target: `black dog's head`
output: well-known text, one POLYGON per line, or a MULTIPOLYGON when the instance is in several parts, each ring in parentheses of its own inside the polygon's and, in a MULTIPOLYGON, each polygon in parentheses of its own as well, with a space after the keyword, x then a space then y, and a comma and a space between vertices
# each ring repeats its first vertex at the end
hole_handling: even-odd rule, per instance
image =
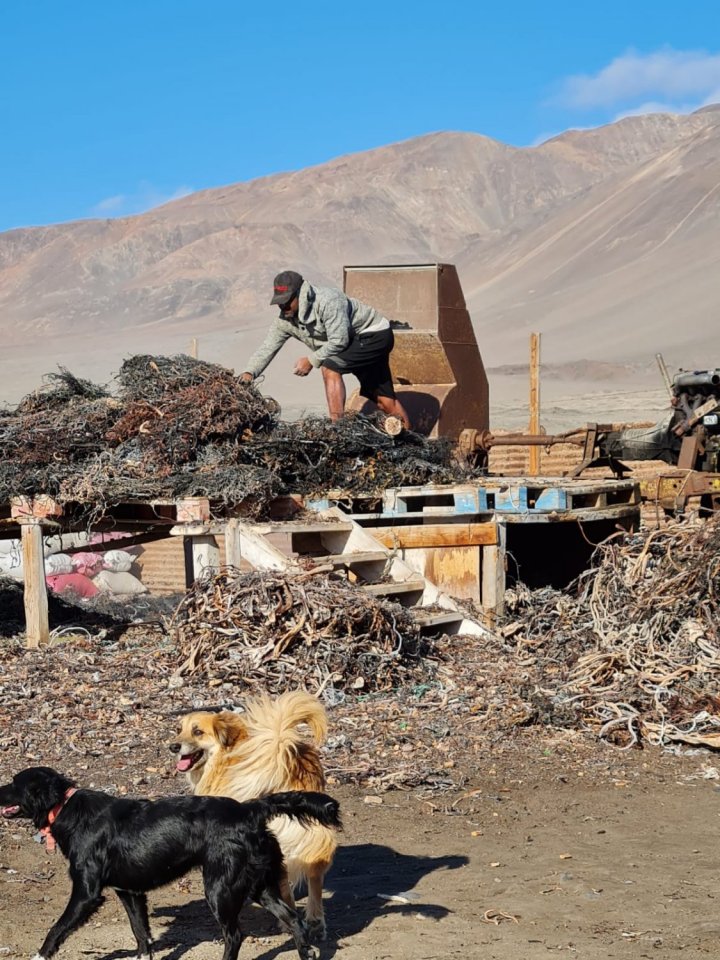
POLYGON ((44 827, 48 820, 48 814, 54 807, 63 802, 67 790, 75 786, 73 781, 49 767, 30 767, 15 775, 11 783, 0 786, 0 813, 4 818, 19 817, 30 819, 37 828, 44 827))

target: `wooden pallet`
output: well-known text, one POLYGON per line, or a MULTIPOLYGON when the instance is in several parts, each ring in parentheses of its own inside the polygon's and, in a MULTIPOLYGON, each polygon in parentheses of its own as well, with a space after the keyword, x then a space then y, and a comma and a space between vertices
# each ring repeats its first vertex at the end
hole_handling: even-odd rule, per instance
POLYGON ((366 527, 401 522, 423 522, 428 518, 441 518, 446 522, 465 522, 471 519, 487 522, 499 517, 511 522, 542 522, 607 520, 639 513, 641 496, 639 483, 633 480, 552 478, 508 478, 486 477, 466 484, 388 488, 380 499, 350 498, 339 494, 306 503, 307 508, 322 512, 336 505, 348 516, 366 527))
POLYGON ((422 630, 486 636, 487 630, 479 622, 466 616, 455 601, 398 556, 396 552, 357 523, 344 517, 340 509, 332 508, 322 514, 317 523, 302 521, 289 521, 283 524, 258 524, 236 519, 228 521, 226 529, 226 549, 228 561, 237 566, 244 560, 256 569, 279 570, 302 569, 309 562, 329 570, 343 568, 358 587, 371 595, 387 597, 407 607, 416 615, 422 630), (269 535, 283 533, 290 535, 293 554, 287 555, 270 541, 269 535))

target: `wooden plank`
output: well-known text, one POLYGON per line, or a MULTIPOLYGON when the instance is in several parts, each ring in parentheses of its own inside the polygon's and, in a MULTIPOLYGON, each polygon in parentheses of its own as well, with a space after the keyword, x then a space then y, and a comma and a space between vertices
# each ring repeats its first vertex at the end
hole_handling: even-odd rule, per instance
POLYGON ((327 564, 334 566, 348 566, 356 564, 374 563, 379 562, 386 563, 389 559, 387 551, 378 549, 366 551, 348 552, 340 554, 319 555, 315 558, 318 563, 327 564))
MULTIPOLYGON (((530 363, 529 434, 534 435, 540 434, 540 343, 541 335, 537 333, 530 333, 530 363)), ((529 475, 538 476, 540 472, 540 462, 541 448, 536 446, 530 446, 529 453, 529 475)))
POLYGON ((82 552, 94 552, 98 553, 110 550, 124 550, 129 547, 149 543, 168 538, 168 531, 166 528, 141 534, 133 535, 119 539, 106 540, 101 542, 80 544, 79 546, 63 548, 62 553, 71 554, 82 552))
POLYGON ((413 612, 414 618, 422 628, 427 628, 446 624, 455 623, 463 620, 462 614, 455 611, 435 612, 431 611, 427 611, 422 608, 413 612))
POLYGON ((198 523, 192 522, 176 524, 167 529, 167 534, 171 536, 181 536, 185 537, 200 536, 215 536, 225 534, 226 521, 213 521, 205 523, 198 523))
POLYGON ((19 496, 10 498, 10 517, 20 520, 26 517, 33 517, 38 519, 58 517, 63 515, 63 507, 52 498, 41 494, 34 497, 19 496))
POLYGON ((424 591, 426 585, 424 580, 417 579, 403 582, 388 582, 377 584, 362 584, 361 589, 365 592, 373 596, 387 596, 391 595, 416 592, 420 593, 424 591))
POLYGON ((34 649, 49 643, 48 597, 45 576, 43 531, 41 518, 29 518, 21 520, 21 533, 24 579, 24 603, 26 622, 26 647, 34 649))
POLYGON ((492 522, 484 523, 429 524, 372 528, 372 536, 390 549, 472 546, 495 545, 498 541, 497 524, 492 522))
POLYGON ((252 568, 263 570, 287 570, 296 565, 284 554, 267 540, 263 532, 264 527, 255 528, 252 524, 237 520, 236 525, 240 556, 249 563, 252 568))
POLYGON ((211 519, 210 506, 208 498, 202 497, 186 497, 178 500, 176 506, 176 519, 177 523, 206 523, 211 519))
POLYGON ((415 548, 403 550, 403 558, 416 570, 452 597, 472 600, 479 603, 481 599, 480 588, 480 556, 481 548, 477 546, 443 546, 431 548, 415 548))
POLYGON ((254 528, 257 533, 263 535, 278 533, 298 534, 303 533, 329 533, 348 532, 353 529, 352 521, 343 519, 336 522, 310 521, 295 521, 275 522, 255 524, 254 528))
POLYGON ((678 460, 677 468, 691 470, 695 468, 700 446, 698 435, 694 434, 690 436, 683 437, 678 460))

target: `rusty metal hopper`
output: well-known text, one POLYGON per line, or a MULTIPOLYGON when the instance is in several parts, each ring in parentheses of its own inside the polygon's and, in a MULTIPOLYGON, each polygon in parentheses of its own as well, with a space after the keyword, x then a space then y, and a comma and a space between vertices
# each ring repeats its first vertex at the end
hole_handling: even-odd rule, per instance
MULTIPOLYGON (((470 427, 483 430, 489 427, 489 396, 488 383, 475 335, 455 267, 449 264, 425 264, 402 266, 347 266, 344 270, 344 290, 350 296, 374 306, 394 323, 395 345, 391 358, 391 367, 398 397, 407 411, 414 429, 430 437, 442 436, 457 439, 461 431, 470 427)), ((356 391, 347 401, 347 409, 358 411, 374 411, 375 405, 361 397, 356 391)))

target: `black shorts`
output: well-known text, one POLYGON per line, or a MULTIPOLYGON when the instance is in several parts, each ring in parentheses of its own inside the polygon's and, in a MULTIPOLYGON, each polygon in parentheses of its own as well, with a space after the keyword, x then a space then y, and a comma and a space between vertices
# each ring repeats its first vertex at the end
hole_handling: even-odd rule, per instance
POLYGON ((322 365, 341 374, 350 373, 357 377, 360 383, 360 395, 374 401, 379 396, 395 398, 389 361, 389 357, 394 345, 394 335, 391 328, 372 333, 356 335, 347 348, 342 352, 323 361, 322 365))

